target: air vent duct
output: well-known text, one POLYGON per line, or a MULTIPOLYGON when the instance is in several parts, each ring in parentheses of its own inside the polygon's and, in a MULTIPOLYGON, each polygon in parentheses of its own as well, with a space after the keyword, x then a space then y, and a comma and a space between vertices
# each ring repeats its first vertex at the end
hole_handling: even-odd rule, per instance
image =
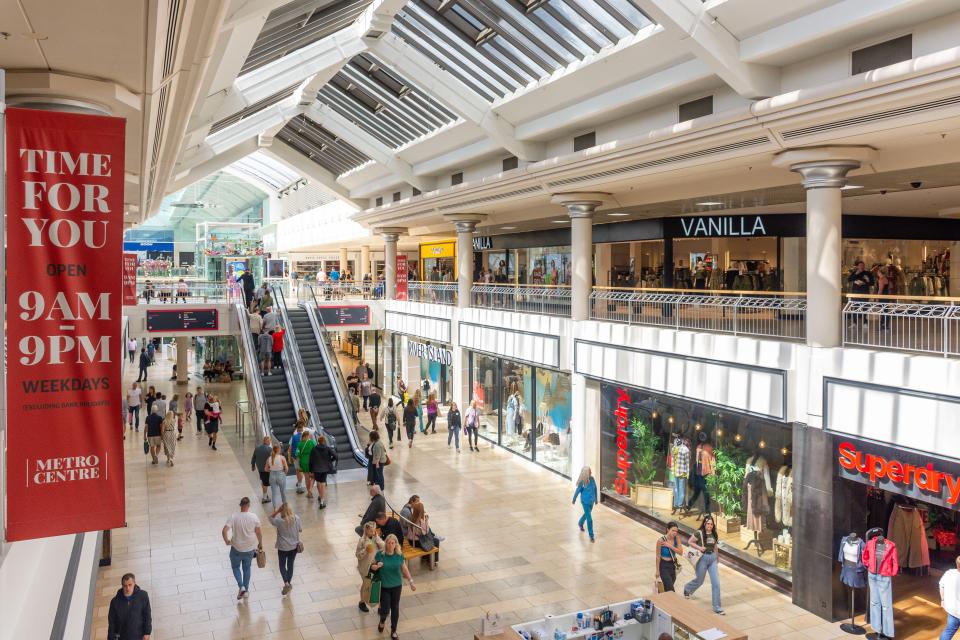
POLYGON ((530 187, 502 193, 472 200, 459 202, 454 204, 438 207, 438 211, 457 210, 462 210, 466 207, 491 202, 513 198, 518 196, 535 194, 542 192, 541 187, 537 186, 530 187))
POLYGON ((875 122, 897 117, 953 106, 960 104, 960 95, 942 99, 854 117, 822 124, 783 132, 782 139, 788 140, 866 123, 875 122))

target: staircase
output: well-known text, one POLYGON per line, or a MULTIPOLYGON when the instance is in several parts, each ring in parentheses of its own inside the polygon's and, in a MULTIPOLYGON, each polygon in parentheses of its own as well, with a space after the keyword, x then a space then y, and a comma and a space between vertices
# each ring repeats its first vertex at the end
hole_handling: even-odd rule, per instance
POLYGON ((339 469, 352 469, 360 466, 354 456, 347 430, 337 402, 335 387, 330 379, 315 335, 306 310, 301 308, 287 307, 287 315, 296 338, 296 345, 306 373, 309 386, 318 415, 314 417, 335 440, 339 469))

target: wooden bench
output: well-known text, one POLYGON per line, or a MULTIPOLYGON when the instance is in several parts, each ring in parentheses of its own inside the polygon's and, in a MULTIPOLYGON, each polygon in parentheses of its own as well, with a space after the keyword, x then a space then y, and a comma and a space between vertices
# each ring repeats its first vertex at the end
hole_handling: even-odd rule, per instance
POLYGON ((436 566, 439 550, 436 545, 432 551, 425 551, 412 545, 409 540, 404 539, 402 551, 405 560, 409 561, 410 560, 427 556, 429 561, 429 568, 432 572, 436 566))

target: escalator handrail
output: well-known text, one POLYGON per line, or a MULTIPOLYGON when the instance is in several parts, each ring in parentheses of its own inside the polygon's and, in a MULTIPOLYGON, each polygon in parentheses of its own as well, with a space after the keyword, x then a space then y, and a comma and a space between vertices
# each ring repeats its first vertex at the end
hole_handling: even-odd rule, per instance
POLYGON ((280 314, 285 333, 284 340, 284 352, 285 366, 292 365, 294 375, 285 375, 287 383, 294 402, 295 413, 299 416, 299 408, 305 408, 310 414, 313 428, 320 434, 325 437, 330 446, 335 446, 335 439, 323 427, 311 393, 305 369, 299 351, 296 347, 296 334, 293 326, 289 319, 285 297, 281 288, 276 286, 270 286, 271 295, 280 314))
POLYGON ((367 460, 359 443, 358 430, 353 416, 352 407, 348 408, 345 403, 350 394, 329 339, 329 333, 325 325, 317 312, 317 300, 313 286, 303 282, 301 289, 306 288, 312 300, 312 304, 305 304, 308 315, 331 383, 337 387, 335 396, 355 458, 361 465, 366 466, 367 460))
POLYGON ((272 425, 265 407, 265 400, 257 350, 252 343, 252 335, 250 330, 246 306, 240 302, 234 304, 238 319, 241 348, 245 357, 245 366, 244 377, 251 383, 247 384, 248 392, 252 394, 253 400, 259 411, 259 421, 260 433, 259 438, 270 436, 273 440, 277 440, 273 434, 272 425))

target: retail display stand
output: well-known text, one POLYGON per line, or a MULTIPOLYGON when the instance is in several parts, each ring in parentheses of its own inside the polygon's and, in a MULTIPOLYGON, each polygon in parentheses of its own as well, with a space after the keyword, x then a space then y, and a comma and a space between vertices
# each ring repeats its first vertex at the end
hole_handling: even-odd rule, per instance
POLYGON ((491 636, 474 635, 475 640, 523 640, 525 632, 532 639, 553 640, 557 637, 572 640, 616 639, 621 640, 657 640, 660 634, 665 632, 677 639, 690 640, 748 640, 748 635, 726 624, 723 618, 698 604, 684 599, 674 591, 645 597, 654 604, 653 619, 645 624, 633 619, 624 619, 624 614, 630 611, 631 604, 641 599, 627 601, 575 612, 563 614, 515 625, 499 634, 491 636), (574 630, 578 612, 589 620, 605 609, 615 614, 618 622, 601 630, 592 629, 574 630))
POLYGON ((851 617, 849 623, 843 623, 839 626, 841 630, 849 634, 856 635, 862 635, 866 634, 866 629, 863 627, 855 623, 855 592, 853 588, 849 588, 850 600, 850 611, 851 617))

